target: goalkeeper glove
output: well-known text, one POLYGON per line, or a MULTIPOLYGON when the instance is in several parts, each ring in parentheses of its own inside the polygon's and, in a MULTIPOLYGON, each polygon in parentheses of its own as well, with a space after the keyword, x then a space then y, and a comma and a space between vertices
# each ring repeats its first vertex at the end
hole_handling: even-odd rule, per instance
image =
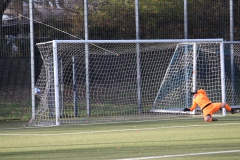
POLYGON ((235 112, 232 108, 230 111, 233 115, 235 112))
POLYGON ((190 109, 188 108, 184 108, 183 112, 184 111, 185 112, 186 111, 190 111, 190 109))

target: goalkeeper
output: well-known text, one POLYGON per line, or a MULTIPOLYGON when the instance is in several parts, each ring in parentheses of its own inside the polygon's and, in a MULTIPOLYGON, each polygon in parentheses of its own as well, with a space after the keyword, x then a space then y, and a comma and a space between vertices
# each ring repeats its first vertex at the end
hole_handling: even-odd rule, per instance
POLYGON ((200 107, 203 112, 204 117, 204 121, 207 122, 217 121, 217 119, 213 118, 212 115, 213 114, 218 111, 222 109, 222 108, 226 108, 225 109, 233 114, 234 114, 234 110, 226 103, 216 102, 218 103, 212 103, 207 96, 206 92, 202 89, 200 89, 200 90, 192 92, 191 92, 193 96, 193 100, 192 105, 190 108, 186 108, 182 111, 192 111, 198 106, 200 107))

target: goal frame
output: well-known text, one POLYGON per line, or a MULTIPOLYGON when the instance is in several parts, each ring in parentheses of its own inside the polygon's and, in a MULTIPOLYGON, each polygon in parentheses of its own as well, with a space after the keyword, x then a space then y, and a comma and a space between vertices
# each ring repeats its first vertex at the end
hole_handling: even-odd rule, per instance
MULTIPOLYGON (((87 110, 88 114, 90 114, 89 109, 90 111, 89 104, 89 90, 88 63, 88 46, 89 44, 102 43, 136 43, 136 45, 142 43, 155 43, 174 42, 178 43, 189 42, 216 42, 220 43, 220 52, 221 74, 221 88, 222 102, 226 102, 225 91, 225 78, 224 57, 224 52, 223 39, 163 39, 159 40, 55 40, 51 41, 53 49, 53 55, 54 79, 55 101, 55 116, 56 120, 55 125, 60 125, 60 106, 59 101, 60 97, 59 92, 58 65, 58 49, 57 45, 60 43, 84 43, 85 45, 85 52, 86 74, 86 90, 87 110)), ((196 89, 196 77, 196 67, 194 67, 195 69, 193 72, 193 88, 191 89, 196 89)), ((142 90, 138 89, 138 105, 140 111, 141 109, 141 91, 142 90)), ((224 116, 226 115, 226 111, 224 108, 222 111, 222 115, 224 116)), ((138 72, 137 82, 141 79, 139 71, 138 72)), ((139 52, 136 47, 136 52, 138 57, 140 57, 139 52)), ((44 42, 47 43, 49 42, 44 42)), ((37 43, 40 44, 42 43, 37 43)))

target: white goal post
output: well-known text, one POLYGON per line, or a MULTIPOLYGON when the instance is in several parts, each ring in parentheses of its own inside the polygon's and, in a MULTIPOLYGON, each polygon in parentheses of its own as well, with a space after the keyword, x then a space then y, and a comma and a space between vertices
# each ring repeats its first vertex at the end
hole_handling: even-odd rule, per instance
MULTIPOLYGON (((148 119, 166 117, 174 117, 198 113, 198 111, 189 113, 187 112, 182 112, 183 108, 190 107, 192 100, 190 93, 193 89, 204 88, 212 101, 225 102, 225 77, 224 64, 223 39, 169 39, 167 40, 55 40, 37 44, 42 57, 43 63, 40 75, 36 83, 36 95, 39 99, 39 103, 37 107, 35 117, 31 122, 35 125, 60 125, 60 123, 70 123, 96 121, 130 120, 141 119, 148 119)), ((224 109, 222 115, 226 115, 224 109)))

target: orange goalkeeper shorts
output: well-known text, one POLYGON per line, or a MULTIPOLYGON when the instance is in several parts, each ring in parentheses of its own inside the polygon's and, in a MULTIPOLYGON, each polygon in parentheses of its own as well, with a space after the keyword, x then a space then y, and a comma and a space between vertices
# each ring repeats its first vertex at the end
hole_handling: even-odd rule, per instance
POLYGON ((203 109, 203 113, 204 117, 209 114, 210 115, 214 114, 215 112, 219 111, 220 107, 221 107, 221 103, 212 103, 212 104, 203 109))

